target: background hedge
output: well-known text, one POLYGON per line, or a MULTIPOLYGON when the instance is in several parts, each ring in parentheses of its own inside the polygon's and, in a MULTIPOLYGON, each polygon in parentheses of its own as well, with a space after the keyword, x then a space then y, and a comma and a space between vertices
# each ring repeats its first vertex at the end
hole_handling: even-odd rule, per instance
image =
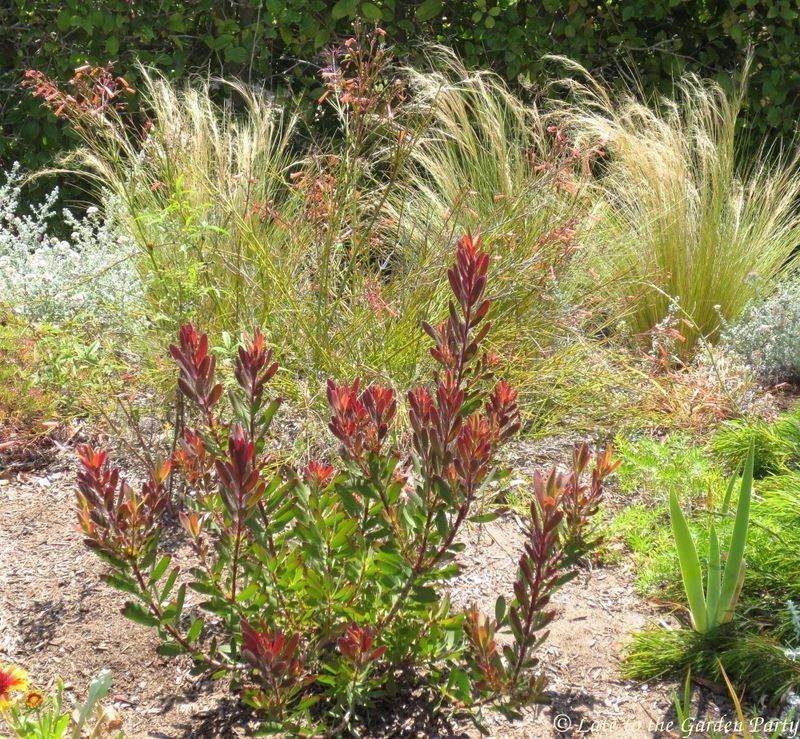
POLYGON ((195 69, 263 81, 278 92, 317 87, 315 59, 336 34, 345 34, 355 16, 379 21, 399 47, 412 53, 418 38, 435 39, 455 46, 469 64, 493 67, 511 81, 535 81, 543 72, 542 54, 557 53, 573 57, 609 80, 634 67, 645 88, 668 90, 671 78, 688 68, 725 81, 740 68, 749 45, 755 47, 755 61, 744 120, 758 139, 768 134, 793 132, 800 108, 800 9, 797 0, 501 0, 399 2, 395 0, 238 0, 5 0, 0 9, 0 121, 4 134, 0 143, 0 166, 16 158, 32 168, 46 163, 67 144, 67 134, 39 104, 17 89, 20 76, 27 67, 36 67, 65 80, 75 67, 87 61, 101 63, 113 59, 127 77, 136 57, 180 78, 195 69))

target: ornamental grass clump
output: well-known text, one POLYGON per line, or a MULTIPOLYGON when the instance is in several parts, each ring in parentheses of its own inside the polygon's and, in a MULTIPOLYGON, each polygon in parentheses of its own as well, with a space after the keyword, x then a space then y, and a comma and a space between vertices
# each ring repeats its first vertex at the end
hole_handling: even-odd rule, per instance
POLYGON ((594 306, 594 284, 576 294, 570 274, 587 208, 581 185, 597 152, 576 150, 531 106, 524 103, 494 74, 468 71, 451 53, 434 47, 424 68, 404 69, 393 60, 391 44, 382 29, 355 23, 354 33, 323 53, 317 115, 309 122, 295 104, 280 105, 262 89, 233 80, 176 84, 150 68, 137 71, 136 110, 127 104, 135 92, 113 68, 80 68, 67 85, 32 70, 26 80, 34 95, 74 129, 81 143, 62 165, 119 203, 119 224, 135 246, 134 266, 146 315, 139 354, 162 386, 158 350, 189 320, 215 336, 236 335, 256 324, 262 327, 292 379, 286 394, 324 415, 324 395, 316 391, 326 379, 392 380, 405 389, 421 382, 432 367, 421 322, 446 310, 449 291, 439 276, 447 269, 456 235, 481 227, 496 279, 492 349, 508 362, 508 376, 518 389, 523 416, 541 428, 569 421, 586 431, 592 403, 613 372, 594 361, 597 335, 588 339, 580 330, 594 306))
POLYGON ((800 176, 798 153, 760 148, 749 154, 736 127, 745 90, 742 85, 730 95, 717 82, 687 75, 678 81, 675 96, 651 103, 635 92, 616 96, 591 78, 585 83, 569 81, 575 102, 559 106, 559 117, 581 147, 602 144, 607 155, 592 189, 596 217, 594 235, 586 240, 590 266, 598 271, 608 287, 608 297, 630 308, 627 323, 635 333, 647 337, 669 315, 672 304, 680 305, 681 360, 691 357, 700 339, 717 340, 725 322, 735 322, 754 296, 758 282, 766 284, 791 271, 800 234, 800 176))
POLYGON ((490 263, 477 238, 463 237, 448 277, 453 296, 445 322, 424 325, 437 367, 432 385, 415 387, 407 395, 409 429, 397 429, 398 397, 390 386, 328 381, 329 429, 339 444, 339 462, 312 460, 300 471, 282 464, 269 453, 269 428, 280 405, 266 391, 278 368, 258 328, 243 338, 226 412, 207 337, 186 324, 171 352, 179 367, 179 389, 193 407, 193 419, 171 459, 150 469, 139 492, 125 482, 102 449, 80 448, 78 514, 87 544, 111 565, 106 582, 130 595, 123 612, 134 621, 155 628, 163 641, 157 651, 164 656, 189 655, 196 673, 227 680, 264 719, 263 729, 298 734, 354 732, 370 706, 392 702, 407 687, 421 684, 468 710, 491 704, 511 715, 543 699, 544 678, 536 668, 535 652, 554 613, 547 607, 554 591, 574 573, 573 563, 590 545, 582 534, 602 495, 603 480, 615 467, 609 451, 598 453, 590 481, 583 481, 590 455, 585 447, 577 452, 572 472, 536 476, 526 539, 510 603, 500 598, 491 619, 472 608, 465 614, 452 611, 444 584, 458 574, 459 533, 468 522, 479 524, 494 516, 475 511, 486 487, 496 475, 495 453, 520 427, 516 392, 503 380, 495 381, 496 368, 480 345, 490 330, 491 303, 485 296, 490 263), (180 523, 194 551, 195 564, 184 573, 161 544, 164 513, 170 504, 178 507, 180 523), (169 500, 169 476, 178 475, 186 485, 180 501, 169 500), (506 628, 511 632, 501 648, 495 635, 506 628))

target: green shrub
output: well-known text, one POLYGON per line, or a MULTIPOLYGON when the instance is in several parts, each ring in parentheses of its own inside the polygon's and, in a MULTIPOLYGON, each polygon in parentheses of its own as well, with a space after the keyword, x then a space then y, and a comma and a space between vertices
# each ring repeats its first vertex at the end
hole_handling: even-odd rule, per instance
MULTIPOLYGON (((670 493, 669 504, 673 542, 679 561, 684 591, 689 608, 692 628, 700 633, 708 633, 721 625, 732 621, 744 582, 745 572, 745 552, 748 536, 753 478, 754 448, 751 444, 744 467, 740 492, 736 506, 735 517, 727 553, 721 548, 715 522, 710 523, 708 536, 709 542, 706 559, 707 571, 704 577, 702 564, 685 516, 674 491, 670 493)), ((733 477, 718 515, 724 517, 728 516, 731 495, 737 478, 733 477)))

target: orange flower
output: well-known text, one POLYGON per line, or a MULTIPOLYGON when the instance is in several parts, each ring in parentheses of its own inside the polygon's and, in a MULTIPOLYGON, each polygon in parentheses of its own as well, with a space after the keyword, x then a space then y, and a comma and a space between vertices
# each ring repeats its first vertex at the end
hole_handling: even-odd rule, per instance
POLYGON ((24 692, 27 688, 28 684, 28 677, 26 671, 14 665, 9 665, 4 667, 0 667, 0 709, 8 707, 12 702, 12 693, 24 692))
POLYGON ((35 709, 41 706, 44 700, 43 694, 34 690, 29 692, 26 696, 25 701, 26 706, 30 709, 35 709))

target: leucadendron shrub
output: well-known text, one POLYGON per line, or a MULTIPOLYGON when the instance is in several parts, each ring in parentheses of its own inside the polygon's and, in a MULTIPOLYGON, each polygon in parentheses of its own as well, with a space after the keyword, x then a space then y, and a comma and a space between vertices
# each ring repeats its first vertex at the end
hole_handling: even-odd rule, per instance
POLYGON ((330 430, 339 444, 340 459, 336 465, 313 459, 300 472, 278 463, 269 453, 269 429, 280 404, 267 396, 267 385, 278 369, 258 329, 243 339, 226 405, 205 334, 186 324, 171 352, 179 368, 179 388, 194 408, 195 422, 170 460, 150 468, 139 492, 123 480, 104 450, 84 446, 79 449, 78 514, 87 544, 111 566, 106 582, 130 595, 123 612, 132 620, 158 630, 160 655, 190 655, 196 673, 226 680, 264 720, 263 731, 328 735, 355 731, 367 707, 392 705, 398 693, 421 684, 473 713, 489 704, 515 717, 521 707, 543 701, 544 677, 538 672, 535 652, 554 613, 548 605, 553 592, 573 574, 575 561, 587 548, 587 525, 602 496, 604 478, 616 467, 609 450, 599 453, 589 480, 583 480, 591 458, 585 445, 575 452, 572 471, 536 475, 526 538, 510 600, 498 599, 493 615, 453 611, 446 586, 459 572, 460 532, 467 523, 480 524, 495 516, 475 511, 484 489, 496 476, 495 453, 520 427, 516 393, 505 381, 494 381, 497 363, 480 348, 489 331, 490 301, 484 297, 490 260, 477 239, 463 237, 448 276, 453 296, 446 322, 425 326, 438 367, 431 386, 417 386, 407 394, 409 428, 396 427, 398 398, 389 386, 329 382, 330 430), (168 506, 179 506, 179 519, 196 555, 188 574, 174 564, 159 536, 168 506), (179 501, 169 499, 170 475, 182 477, 186 491, 179 501), (189 589, 203 600, 188 606, 189 589), (500 648, 497 633, 508 631, 500 648))

